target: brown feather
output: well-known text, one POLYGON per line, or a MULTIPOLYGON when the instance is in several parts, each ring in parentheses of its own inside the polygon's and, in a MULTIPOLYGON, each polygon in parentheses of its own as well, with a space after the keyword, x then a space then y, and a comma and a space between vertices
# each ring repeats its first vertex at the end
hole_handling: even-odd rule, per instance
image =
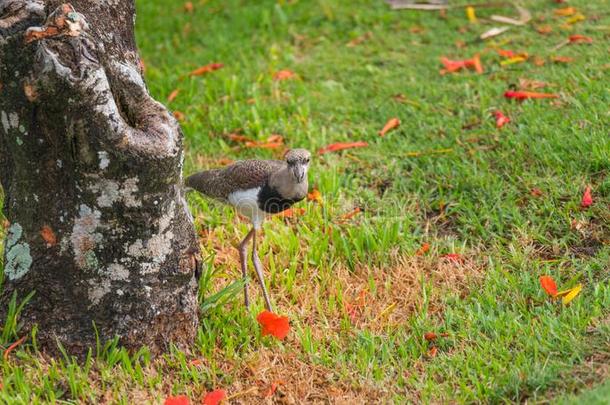
POLYGON ((199 172, 188 177, 185 182, 186 186, 194 189, 203 194, 213 198, 226 201, 230 193, 240 190, 245 190, 258 187, 262 187, 268 180, 271 174, 280 170, 287 165, 285 162, 276 160, 245 160, 243 161, 238 161, 224 168, 208 170, 199 172))

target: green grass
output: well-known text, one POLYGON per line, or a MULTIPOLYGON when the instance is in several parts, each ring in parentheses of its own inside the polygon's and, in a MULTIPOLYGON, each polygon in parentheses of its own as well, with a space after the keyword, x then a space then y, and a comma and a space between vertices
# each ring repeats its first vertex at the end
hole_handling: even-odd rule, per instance
MULTIPOLYGON (((568 3, 590 18, 567 31, 553 14, 554 2, 525 1, 534 21, 483 44, 476 36, 494 25, 468 23, 463 9, 450 10, 445 19, 432 12, 390 11, 382 1, 351 0, 281 1, 196 0, 194 14, 184 13, 182 5, 166 0, 139 1, 138 42, 147 67, 146 77, 152 94, 163 102, 176 87, 182 91, 168 107, 185 113, 186 173, 211 166, 220 158, 280 157, 277 151, 239 148, 224 135, 237 131, 259 141, 280 133, 289 147, 304 147, 314 151, 333 142, 366 140, 370 147, 316 157, 309 179, 322 193, 324 204, 302 203, 308 212, 296 219, 268 221, 259 251, 278 310, 290 317, 294 329, 283 344, 261 336, 254 317, 263 306, 257 290, 255 306, 248 314, 242 307, 235 246, 248 229, 230 210, 195 195, 189 198, 202 239, 206 264, 201 284, 202 324, 192 355, 174 350, 159 360, 151 360, 146 350, 131 356, 111 342, 100 346, 84 366, 71 359, 45 360, 30 346, 16 350, 2 366, 2 402, 22 403, 56 401, 158 402, 171 393, 189 395, 195 402, 210 388, 225 387, 229 394, 259 402, 268 385, 281 378, 280 393, 298 400, 337 399, 340 392, 355 401, 382 397, 385 401, 462 402, 548 401, 565 395, 566 401, 610 397, 607 383, 581 397, 569 397, 601 381, 605 375, 581 371, 591 358, 606 353, 609 339, 610 179, 608 15, 601 3, 575 0, 568 3), (557 104, 544 99, 513 103, 501 95, 522 78, 548 82, 547 91, 562 95, 557 104), (583 282, 584 291, 567 307, 550 301, 537 283, 539 275, 550 274, 564 287, 583 282), (440 55, 462 60, 480 52, 486 74, 467 72, 440 77, 440 55), (492 44, 546 59, 544 67, 530 62, 502 67, 492 44), (386 275, 406 260, 416 264, 404 272, 426 267, 412 287, 386 275), (366 288, 369 312, 353 323, 344 307, 366 288), (573 32, 591 36, 595 43, 550 50, 573 32), (298 366, 315 376, 317 395, 303 396, 298 366), (223 62, 226 67, 202 77, 184 78, 188 71, 211 62, 223 62), (421 337, 427 331, 446 332, 434 357, 427 355, 431 345, 421 337), (415 304, 397 297, 391 309, 386 294, 410 287, 418 298, 415 304), (593 186, 595 203, 589 210, 580 209, 580 198, 586 184, 593 186), (513 119, 507 127, 497 130, 490 113, 498 108, 513 119), (381 138, 376 133, 392 116, 401 119, 401 127, 381 138), (272 74, 285 68, 298 73, 298 80, 275 82, 272 74), (468 259, 465 265, 447 265, 441 256, 456 251, 468 259), (366 210, 343 225, 337 220, 356 206, 366 210), (459 287, 441 279, 463 273, 467 285, 459 287), (423 242, 432 246, 424 258, 412 259, 423 242), (575 58, 567 65, 549 61, 556 54, 575 58), (541 36, 533 27, 550 24, 554 32, 541 36), (367 40, 351 48, 345 44, 370 32, 367 40), (540 198, 529 194, 534 187, 544 192, 540 198), (395 101, 395 94, 404 94, 408 103, 395 101)), ((1 341, 6 347, 18 336, 15 326, 4 327, 1 341)), ((493 14, 512 15, 511 9, 476 9, 481 20, 493 14)))

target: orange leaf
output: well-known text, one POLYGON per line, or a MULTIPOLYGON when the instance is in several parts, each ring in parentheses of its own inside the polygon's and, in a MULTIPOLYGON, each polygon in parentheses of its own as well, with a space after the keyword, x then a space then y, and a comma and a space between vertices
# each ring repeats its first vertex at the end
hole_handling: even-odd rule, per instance
POLYGON ((231 140, 235 142, 243 143, 248 142, 253 142, 252 140, 244 135, 241 135, 232 133, 226 136, 231 140))
POLYGON ((586 208, 590 207, 593 203, 591 188, 590 186, 587 186, 583 194, 581 201, 581 207, 586 208))
POLYGON ((437 334, 433 332, 428 332, 424 334, 424 339, 428 341, 433 341, 437 339, 437 334))
POLYGON ((566 8, 562 8, 554 10, 554 14, 557 16, 568 16, 572 15, 576 13, 576 9, 573 7, 564 7, 566 8))
POLYGON ((278 213, 277 216, 285 218, 292 218, 304 215, 307 211, 303 208, 289 208, 285 210, 278 213))
POLYGON ((379 133, 380 136, 383 136, 390 131, 396 128, 400 125, 400 120, 397 118, 390 118, 385 125, 379 133))
POLYGON ((276 391, 279 386, 284 384, 284 382, 280 381, 276 381, 278 382, 273 382, 266 393, 264 397, 266 398, 271 397, 275 394, 276 391))
POLYGON ((535 197, 539 197, 543 195, 543 192, 538 188, 533 188, 530 190, 530 194, 535 197))
POLYGON ((27 337, 27 335, 22 337, 12 344, 4 351, 3 356, 4 360, 7 361, 11 352, 25 341, 27 337))
POLYGON ((544 275, 539 278, 539 282, 542 287, 550 296, 555 297, 557 294, 557 287, 555 282, 552 277, 544 275))
POLYGON ((189 73, 189 76, 200 76, 214 71, 220 69, 224 67, 224 64, 220 63, 211 63, 206 65, 205 65, 194 70, 189 73))
POLYGON ((225 400, 227 395, 226 394, 225 390, 221 389, 217 389, 215 390, 210 392, 206 394, 202 402, 203 405, 218 405, 221 401, 225 400))
POLYGON ((185 12, 190 13, 192 13, 194 10, 194 6, 192 2, 189 1, 184 4, 184 8, 185 12))
POLYGON ((548 93, 541 93, 525 91, 509 91, 504 92, 504 97, 509 98, 513 98, 519 101, 532 98, 536 99, 547 98, 556 98, 560 97, 556 94, 548 93))
POLYGON ((354 142, 345 142, 335 143, 327 146, 318 150, 318 154, 323 154, 331 152, 335 152, 347 149, 363 147, 367 147, 368 143, 364 141, 358 141, 354 142))
POLYGON ((592 43, 593 41, 594 40, 590 37, 576 34, 574 35, 569 36, 569 43, 592 43))
POLYGON ((264 311, 257 316, 257 322, 261 325, 262 329, 262 336, 271 335, 281 340, 282 340, 288 335, 290 328, 289 319, 285 316, 280 316, 273 313, 269 311, 264 311))
POLYGON ((40 234, 43 239, 46 243, 47 247, 51 247, 55 245, 56 245, 57 241, 56 235, 55 234, 51 228, 47 225, 46 225, 41 228, 40 234))
POLYGON ((295 73, 289 70, 280 70, 273 75, 273 79, 276 81, 281 81, 294 79, 298 77, 295 73))
POLYGON ((430 249, 430 244, 428 243, 423 243, 420 248, 416 251, 415 255, 417 256, 421 256, 428 252, 430 249))
POLYGON ((362 212, 362 209, 360 207, 356 207, 355 209, 348 213, 341 216, 340 220, 342 221, 346 221, 349 220, 361 212, 362 212))
POLYGON ((194 359, 189 362, 189 365, 196 366, 198 367, 199 366, 203 364, 203 361, 200 359, 194 359))
POLYGON ((173 114, 174 118, 180 122, 184 122, 186 119, 186 118, 185 114, 179 111, 174 111, 173 114))
POLYGON ((553 30, 551 26, 549 25, 544 25, 536 28, 536 31, 541 34, 544 35, 546 35, 552 32, 553 30))
POLYGON ((315 188, 309 193, 308 192, 307 199, 310 201, 318 202, 318 203, 322 204, 323 201, 322 196, 319 190, 315 188))
POLYGON ((480 60, 480 56, 477 54, 470 59, 462 60, 451 60, 445 57, 441 57, 441 62, 445 68, 440 71, 440 74, 443 75, 447 73, 453 73, 459 71, 463 69, 471 68, 480 74, 484 71, 480 60))
POLYGON ((434 346, 430 348, 427 354, 428 356, 429 357, 434 358, 432 357, 436 357, 438 350, 436 346, 434 346))
POLYGON ((511 121, 509 117, 505 116, 501 111, 498 110, 493 112, 493 114, 496 120, 496 126, 497 128, 501 128, 505 125, 509 123, 511 121))
POLYGON ((180 89, 174 89, 169 95, 167 99, 168 102, 172 102, 178 95, 180 93, 180 89))

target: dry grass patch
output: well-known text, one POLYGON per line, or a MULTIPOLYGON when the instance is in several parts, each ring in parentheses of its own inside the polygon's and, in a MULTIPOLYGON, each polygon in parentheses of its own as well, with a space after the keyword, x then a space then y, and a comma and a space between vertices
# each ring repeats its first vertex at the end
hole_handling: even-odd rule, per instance
POLYGON ((343 380, 332 369, 305 361, 292 351, 278 351, 267 347, 253 354, 252 358, 248 360, 232 385, 227 388, 231 402, 247 404, 264 402, 285 404, 314 403, 351 404, 378 403, 387 397, 388 393, 369 387, 350 383, 343 380))

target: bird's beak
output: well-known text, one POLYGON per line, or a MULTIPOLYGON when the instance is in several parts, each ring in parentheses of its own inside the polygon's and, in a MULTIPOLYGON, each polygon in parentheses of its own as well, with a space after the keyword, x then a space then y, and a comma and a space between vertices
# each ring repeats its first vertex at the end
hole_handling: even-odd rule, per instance
POLYGON ((293 171, 294 177, 297 182, 298 183, 302 183, 305 178, 307 172, 305 167, 306 166, 297 164, 293 167, 293 171))

